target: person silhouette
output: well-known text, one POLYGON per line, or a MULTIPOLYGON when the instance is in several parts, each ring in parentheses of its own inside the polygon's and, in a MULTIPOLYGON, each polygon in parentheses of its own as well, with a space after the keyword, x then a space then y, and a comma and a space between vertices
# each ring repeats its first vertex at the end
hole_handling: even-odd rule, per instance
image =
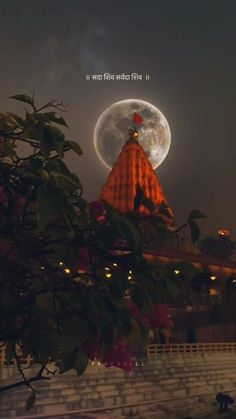
POLYGON ((219 409, 221 411, 226 411, 228 408, 228 404, 232 404, 234 403, 234 399, 228 395, 223 393, 219 393, 216 395, 216 399, 219 404, 220 404, 219 409))

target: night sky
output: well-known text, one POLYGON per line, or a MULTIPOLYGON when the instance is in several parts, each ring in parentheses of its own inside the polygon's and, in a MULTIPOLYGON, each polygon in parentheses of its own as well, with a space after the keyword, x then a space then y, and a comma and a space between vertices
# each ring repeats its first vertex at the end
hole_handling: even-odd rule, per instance
POLYGON ((53 96, 70 105, 66 117, 70 126, 69 136, 80 143, 84 151, 83 157, 79 158, 71 154, 67 160, 71 167, 80 177, 84 186, 85 197, 91 200, 96 199, 109 173, 96 156, 93 144, 93 128, 101 112, 115 101, 128 98, 138 98, 151 102, 164 113, 170 125, 172 136, 171 148, 165 162, 156 170, 178 223, 184 221, 190 210, 196 207, 206 213, 207 219, 203 225, 204 234, 215 234, 219 227, 228 228, 236 238, 235 210, 236 206, 235 177, 236 139, 236 0, 129 0, 123 1, 39 0, 0 0, 0 88, 0 111, 14 111, 19 109, 17 104, 8 100, 8 96, 18 93, 31 94, 34 89, 41 104, 53 96), (86 74, 100 74, 105 72, 115 74, 136 72, 150 75, 150 81, 85 81, 86 74))

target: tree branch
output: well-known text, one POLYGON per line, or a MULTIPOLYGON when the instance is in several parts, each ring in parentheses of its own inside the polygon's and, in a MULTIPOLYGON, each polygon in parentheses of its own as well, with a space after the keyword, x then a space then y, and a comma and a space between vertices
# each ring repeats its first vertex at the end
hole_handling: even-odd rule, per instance
POLYGON ((20 381, 16 383, 11 384, 6 386, 0 387, 0 393, 2 393, 13 389, 18 387, 25 386, 29 386, 34 382, 44 380, 48 380, 52 379, 50 377, 46 377, 42 375, 44 369, 44 365, 40 370, 38 374, 36 376, 20 381))

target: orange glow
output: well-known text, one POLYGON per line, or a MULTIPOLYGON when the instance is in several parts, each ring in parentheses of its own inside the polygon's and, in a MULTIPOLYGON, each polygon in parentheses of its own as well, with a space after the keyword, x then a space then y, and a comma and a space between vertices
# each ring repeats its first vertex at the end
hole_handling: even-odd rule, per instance
POLYGON ((218 296, 219 294, 219 293, 216 289, 212 288, 209 290, 210 297, 211 296, 218 296))
POLYGON ((229 230, 221 228, 221 229, 218 230, 218 233, 219 237, 230 237, 230 233, 229 230))
MULTIPOLYGON (((121 152, 115 164, 114 165, 106 183, 102 190, 101 199, 103 200, 113 207, 121 212, 131 212, 134 208, 134 201, 136 196, 138 184, 142 189, 146 197, 150 199, 154 204, 155 209, 154 214, 158 214, 158 209, 161 204, 165 204, 170 215, 173 219, 173 211, 167 206, 167 202, 162 188, 150 162, 142 147, 137 140, 131 137, 123 147, 121 152)), ((151 212, 144 206, 140 204, 138 212, 148 216, 151 212)), ((170 224, 174 223, 170 220, 170 224)))

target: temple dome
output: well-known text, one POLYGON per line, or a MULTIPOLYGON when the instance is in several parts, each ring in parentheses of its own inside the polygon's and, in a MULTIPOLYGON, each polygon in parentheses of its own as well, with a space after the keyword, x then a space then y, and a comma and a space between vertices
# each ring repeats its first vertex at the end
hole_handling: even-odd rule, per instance
MULTIPOLYGON (((171 218, 173 218, 173 212, 168 206, 166 198, 157 176, 142 146, 137 140, 138 134, 136 130, 132 130, 130 133, 130 138, 123 147, 119 156, 113 167, 105 185, 102 190, 101 198, 110 205, 121 212, 130 212, 134 210, 134 203, 138 187, 141 187, 145 195, 145 197, 150 199, 153 203, 155 208, 154 213, 157 213, 160 205, 165 205, 171 218)), ((153 214, 145 206, 140 205, 138 212, 144 215, 148 215, 153 214)))

